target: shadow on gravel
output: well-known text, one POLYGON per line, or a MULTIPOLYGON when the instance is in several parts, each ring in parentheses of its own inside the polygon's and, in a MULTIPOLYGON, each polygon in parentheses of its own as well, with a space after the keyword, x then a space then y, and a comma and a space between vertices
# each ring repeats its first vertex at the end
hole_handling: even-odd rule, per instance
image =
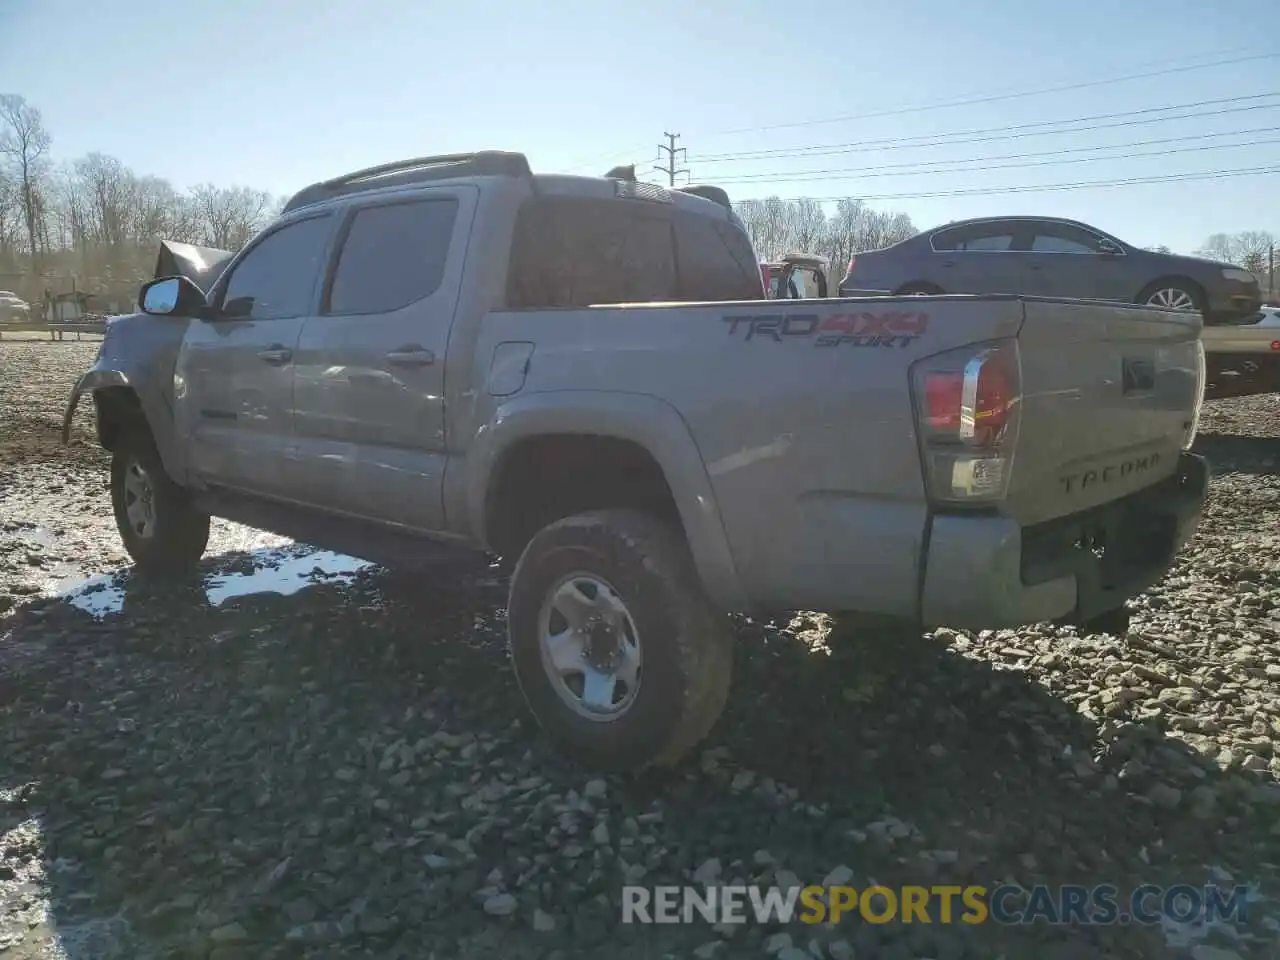
MULTIPOLYGON (((5 671, 0 680, 0 773, 27 785, 0 815, 38 823, 40 843, 1 852, 0 871, 26 869, 36 849, 56 931, 108 924, 116 939, 71 957, 284 957, 313 956, 566 958, 683 956, 717 936, 703 925, 623 928, 617 921, 623 871, 640 884, 677 883, 712 856, 723 864, 723 879, 772 884, 774 862, 811 884, 847 863, 855 883, 1115 883, 1255 882, 1210 873, 1220 863, 1253 863, 1278 835, 1250 799, 1262 786, 1246 771, 1228 774, 1164 733, 1180 716, 1179 694, 1168 694, 1160 714, 1139 715, 1137 705, 1164 684, 1157 669, 1106 665, 1124 641, 1092 637, 874 638, 837 645, 833 658, 816 653, 799 630, 744 622, 733 699, 705 754, 671 775, 593 785, 554 756, 531 730, 505 655, 504 583, 470 576, 394 581, 375 570, 290 596, 252 595, 210 606, 197 583, 155 592, 128 587, 124 612, 97 621, 64 600, 36 601, 0 622, 5 671), (1097 663, 1096 720, 1077 710, 1084 657, 1097 663)), ((848 937, 862 958, 920 958, 1170 956, 1165 942, 1188 931, 858 924, 821 935, 848 937)), ((762 956, 758 934, 743 933, 706 957, 762 956)), ((814 931, 797 924, 790 929, 801 944, 814 931)), ((1131 649, 1122 661, 1159 659, 1131 649)), ((1250 946, 1226 940, 1243 957, 1250 946)))
POLYGON ((1208 459, 1214 475, 1230 472, 1265 476, 1280 473, 1280 438, 1214 433, 1201 433, 1196 440, 1194 450, 1208 459))

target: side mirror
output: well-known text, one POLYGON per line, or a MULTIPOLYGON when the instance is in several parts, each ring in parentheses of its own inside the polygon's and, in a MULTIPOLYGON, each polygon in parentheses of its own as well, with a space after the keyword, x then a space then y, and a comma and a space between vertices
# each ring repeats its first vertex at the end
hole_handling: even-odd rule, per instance
POLYGON ((144 284, 140 290, 138 301, 143 312, 151 315, 192 317, 200 314, 204 311, 206 304, 205 294, 193 283, 182 275, 153 280, 144 284))

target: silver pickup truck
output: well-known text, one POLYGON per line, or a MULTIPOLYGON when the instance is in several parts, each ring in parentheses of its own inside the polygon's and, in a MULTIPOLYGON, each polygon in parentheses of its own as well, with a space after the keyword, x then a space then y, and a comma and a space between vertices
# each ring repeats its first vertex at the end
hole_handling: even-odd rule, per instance
POLYGON ((522 154, 491 152, 391 164, 304 188, 241 252, 215 265, 151 281, 139 292, 143 313, 113 320, 94 366, 77 382, 66 413, 91 394, 100 443, 112 453, 111 492, 121 537, 140 571, 159 576, 193 568, 206 548, 210 516, 220 516, 391 566, 486 554, 510 560, 509 639, 515 672, 531 711, 560 750, 595 768, 633 770, 676 761, 706 736, 725 705, 734 652, 727 614, 805 609, 866 614, 919 626, 1004 627, 1054 619, 1123 630, 1124 601, 1158 580, 1199 524, 1208 471, 1190 452, 1205 382, 1199 318, 1136 307, 1009 296, 768 301, 755 254, 723 191, 699 187, 668 190, 625 179, 534 175, 522 154))

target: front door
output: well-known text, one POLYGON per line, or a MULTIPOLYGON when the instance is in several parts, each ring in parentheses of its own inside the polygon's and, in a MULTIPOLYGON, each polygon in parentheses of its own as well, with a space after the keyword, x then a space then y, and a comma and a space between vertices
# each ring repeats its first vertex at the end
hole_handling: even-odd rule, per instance
POLYGON ((320 312, 305 323, 296 355, 295 418, 299 457, 310 501, 344 513, 435 531, 443 529, 443 478, 446 461, 444 391, 446 353, 463 274, 465 255, 478 193, 473 186, 416 191, 411 198, 382 199, 350 205, 320 312))
POLYGON ((1052 221, 1037 221, 1025 261, 1028 278, 1028 292, 1037 295, 1078 299, 1129 300, 1135 293, 1126 277, 1123 250, 1113 243, 1114 252, 1103 252, 1109 249, 1101 236, 1070 224, 1052 221))
POLYGON ((211 318, 190 321, 175 367, 175 416, 189 456, 189 468, 200 483, 258 494, 290 497, 296 459, 293 425, 294 356, 305 319, 313 311, 317 287, 335 217, 323 214, 287 222, 260 237, 233 263, 210 292, 211 318))

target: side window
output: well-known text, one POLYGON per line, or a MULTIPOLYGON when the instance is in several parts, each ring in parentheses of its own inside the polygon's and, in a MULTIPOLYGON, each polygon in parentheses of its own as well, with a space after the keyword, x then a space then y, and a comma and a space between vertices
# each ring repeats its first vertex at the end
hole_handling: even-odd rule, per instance
POLYGON ((1066 225, 1046 225, 1037 226, 1031 248, 1032 252, 1079 254, 1088 254, 1097 253, 1098 237, 1066 225))
POLYGON ((937 252, 949 252, 956 249, 956 243, 961 231, 953 229, 938 232, 932 237, 930 241, 932 249, 937 252))
POLYGON ((343 244, 334 273, 325 312, 329 314, 367 314, 391 312, 423 298, 436 291, 442 280, 458 211, 456 199, 429 199, 365 207, 355 213, 343 244))
POLYGON ((1013 232, 1007 228, 999 227, 989 227, 973 231, 958 240, 954 248, 958 251, 973 252, 996 252, 1009 251, 1013 244, 1013 232))
POLYGON ((651 209, 643 203, 580 198, 546 197, 525 202, 518 215, 510 258, 507 287, 507 305, 515 309, 572 308, 607 303, 676 300, 676 275, 671 223, 666 209, 651 209))
POLYGON ((679 269, 678 299, 686 301, 721 301, 760 299, 760 290, 756 279, 759 269, 745 234, 712 218, 681 212, 675 215, 677 260, 679 269))
POLYGON ((251 249, 231 271, 223 288, 221 314, 235 319, 264 320, 298 317, 309 313, 315 281, 322 268, 327 238, 331 225, 331 216, 323 215, 294 222, 280 228, 267 236, 251 249))

